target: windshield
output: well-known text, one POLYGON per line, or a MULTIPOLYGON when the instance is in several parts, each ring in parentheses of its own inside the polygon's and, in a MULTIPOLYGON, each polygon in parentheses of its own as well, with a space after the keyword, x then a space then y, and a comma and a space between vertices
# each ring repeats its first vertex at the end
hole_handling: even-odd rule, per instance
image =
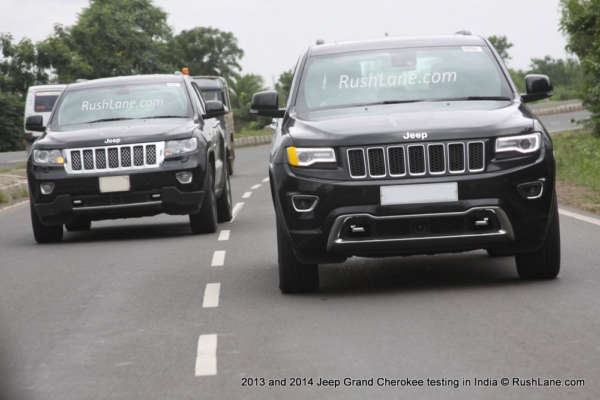
POLYGON ((223 93, 221 91, 217 90, 201 90, 202 96, 205 101, 209 101, 213 100, 220 101, 225 104, 223 93))
POLYGON ((113 120, 155 118, 173 118, 177 117, 186 118, 191 116, 192 110, 183 84, 178 82, 171 82, 167 83, 136 84, 79 89, 67 91, 60 103, 56 115, 55 121, 58 126, 63 126, 113 120))
POLYGON ((35 95, 34 106, 34 110, 37 112, 51 112, 58 97, 60 93, 51 92, 53 93, 43 93, 41 92, 35 95))
POLYGON ((309 110, 402 102, 450 100, 454 99, 473 100, 483 98, 512 98, 512 93, 509 85, 497 63, 487 48, 480 46, 456 46, 374 50, 312 57, 306 65, 300 87, 296 105, 299 110, 309 110))

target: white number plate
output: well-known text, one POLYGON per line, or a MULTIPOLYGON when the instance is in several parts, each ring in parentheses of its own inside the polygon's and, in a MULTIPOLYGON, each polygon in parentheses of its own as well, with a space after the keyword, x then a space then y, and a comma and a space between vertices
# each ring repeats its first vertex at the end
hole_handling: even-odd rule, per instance
POLYGON ((130 181, 129 176, 112 176, 110 177, 99 177, 99 188, 101 193, 119 192, 130 191, 130 181))
POLYGON ((456 182, 450 182, 446 183, 424 184, 413 184, 386 186, 380 186, 380 202, 382 206, 391 205, 414 204, 428 203, 449 202, 458 201, 458 187, 456 182))

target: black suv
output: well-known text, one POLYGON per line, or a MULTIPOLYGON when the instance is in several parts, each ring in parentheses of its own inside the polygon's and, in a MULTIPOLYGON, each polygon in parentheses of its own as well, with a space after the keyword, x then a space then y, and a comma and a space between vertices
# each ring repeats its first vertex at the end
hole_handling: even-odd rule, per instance
POLYGON ((552 87, 547 75, 530 75, 526 77, 527 94, 519 94, 499 56, 487 40, 470 34, 437 37, 387 39, 358 42, 320 45, 309 48, 298 61, 286 109, 279 109, 277 92, 267 91, 254 94, 252 108, 260 115, 283 118, 275 134, 269 169, 271 189, 276 212, 280 287, 283 292, 311 291, 318 288, 318 263, 342 262, 349 256, 374 257, 466 251, 485 248, 490 255, 515 255, 518 272, 522 278, 555 278, 559 272, 560 256, 559 223, 555 190, 555 164, 551 139, 544 127, 524 103, 551 96, 552 87))
POLYGON ((234 120, 233 109, 231 103, 229 88, 227 82, 224 78, 217 76, 192 76, 193 82, 198 85, 201 94, 205 101, 217 100, 223 103, 225 108, 225 113, 219 118, 223 129, 225 133, 227 149, 229 174, 233 175, 235 157, 234 140, 234 120))
POLYGON ((231 220, 231 191, 228 171, 226 139, 218 118, 226 111, 221 101, 203 101, 196 84, 186 75, 148 75, 100 79, 69 85, 59 98, 46 128, 38 115, 26 119, 27 130, 45 132, 34 144, 27 163, 32 223, 35 238, 39 243, 61 241, 65 224, 68 230, 88 230, 93 220, 148 216, 161 213, 174 214, 188 214, 193 233, 214 232, 218 222, 231 220))

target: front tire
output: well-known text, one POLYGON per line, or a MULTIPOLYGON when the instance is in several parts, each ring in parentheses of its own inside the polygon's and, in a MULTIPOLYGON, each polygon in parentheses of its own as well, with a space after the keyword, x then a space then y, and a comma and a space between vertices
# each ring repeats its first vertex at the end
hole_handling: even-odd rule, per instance
POLYGON ((30 212, 31 216, 32 226, 34 237, 37 243, 53 243, 60 242, 63 237, 63 228, 62 224, 57 226, 47 226, 43 224, 36 212, 32 202, 30 199, 30 212))
POLYGON ((290 242, 279 219, 277 217, 277 235, 278 255, 279 277, 279 286, 282 293, 286 294, 312 292, 318 290, 319 284, 318 264, 302 264, 297 260, 290 242))
POLYGON ((201 208, 199 212, 194 214, 189 214, 190 226, 193 234, 206 233, 214 233, 217 229, 217 201, 214 186, 213 166, 209 164, 206 173, 207 184, 206 187, 206 195, 201 208))
POLYGON ((556 194, 552 214, 552 220, 545 240, 541 248, 534 252, 522 254, 517 254, 516 259, 517 270, 521 279, 527 280, 542 279, 555 279, 559 273, 560 269, 560 260, 561 256, 560 247, 560 231, 558 209, 556 202, 556 194))
POLYGON ((229 222, 232 218, 232 196, 231 189, 229 168, 225 162, 227 170, 223 173, 225 181, 224 185, 223 190, 220 197, 217 202, 218 222, 229 222))

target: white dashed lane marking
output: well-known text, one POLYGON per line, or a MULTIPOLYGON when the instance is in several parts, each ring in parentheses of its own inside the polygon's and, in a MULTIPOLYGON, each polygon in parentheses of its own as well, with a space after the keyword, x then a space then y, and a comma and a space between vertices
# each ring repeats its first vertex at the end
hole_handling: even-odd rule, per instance
POLYGON ((212 261, 211 262, 211 267, 216 267, 223 266, 224 264, 225 259, 226 251, 222 250, 218 250, 213 253, 212 261))
POLYGON ((233 222, 241 210, 244 205, 244 203, 243 202, 239 202, 235 204, 232 211, 232 220, 231 218, 230 222, 233 222))
POLYGON ((220 283, 208 283, 205 288, 203 302, 202 308, 213 308, 218 307, 219 303, 220 287, 220 283))
POLYGON ((261 184, 256 184, 252 186, 251 189, 254 190, 255 190, 261 187, 261 184))
POLYGON ((600 219, 595 218, 580 214, 566 210, 562 209, 559 209, 559 214, 567 216, 573 218, 592 224, 599 226, 600 226, 600 219))
POLYGON ((204 335, 200 335, 198 339, 197 350, 197 356, 195 366, 195 376, 211 376, 217 374, 217 334, 208 334, 204 335))
POLYGON ((265 183, 269 181, 269 178, 267 177, 263 179, 262 182, 266 182, 265 183))
POLYGON ((242 195, 243 200, 244 199, 245 199, 249 198, 252 194, 252 192, 250 191, 246 192, 242 195))
POLYGON ((230 236, 230 230, 221 230, 218 237, 218 241, 225 241, 229 240, 230 236))

